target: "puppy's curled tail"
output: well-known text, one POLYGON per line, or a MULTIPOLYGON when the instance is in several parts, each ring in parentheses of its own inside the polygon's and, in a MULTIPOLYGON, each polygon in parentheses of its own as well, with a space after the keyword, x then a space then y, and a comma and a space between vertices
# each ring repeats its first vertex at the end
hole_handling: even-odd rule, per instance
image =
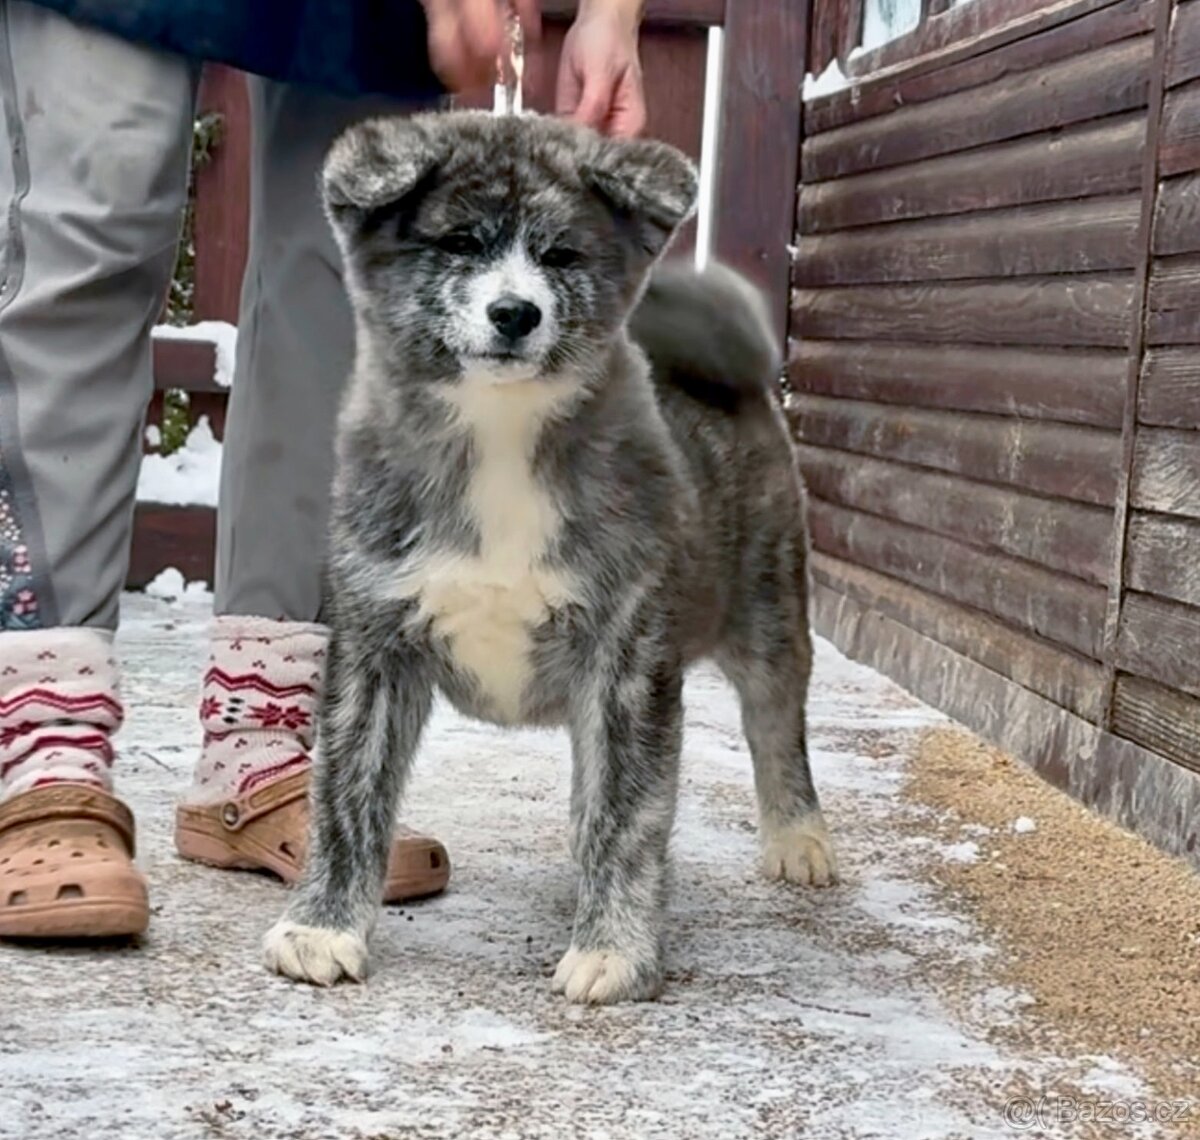
POLYGON ((654 270, 643 297, 629 321, 630 334, 648 356, 658 381, 669 381, 707 403, 734 410, 748 398, 758 399, 770 392, 781 371, 780 356, 762 295, 749 281, 727 267, 712 263, 700 273, 689 266, 670 262, 654 270))

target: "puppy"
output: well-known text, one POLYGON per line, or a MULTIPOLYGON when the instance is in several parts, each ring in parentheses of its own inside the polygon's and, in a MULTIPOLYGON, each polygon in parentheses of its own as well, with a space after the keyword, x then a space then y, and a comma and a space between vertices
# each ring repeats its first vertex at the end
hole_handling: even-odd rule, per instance
POLYGON ((683 677, 689 662, 711 655, 739 692, 754 769, 767 876, 819 887, 835 880, 835 862, 805 753, 805 704, 812 652, 806 610, 806 510, 791 443, 771 392, 779 364, 758 294, 729 270, 651 269, 695 203, 697 174, 683 154, 657 141, 613 141, 556 120, 463 112, 363 122, 336 142, 323 171, 323 197, 344 258, 357 331, 356 359, 339 426, 328 600, 332 636, 308 867, 293 904, 265 940, 267 964, 289 977, 325 984, 363 977, 397 803, 437 690, 463 713, 501 725, 566 725, 572 742, 571 847, 580 872, 575 928, 552 985, 572 1002, 650 999, 661 983, 660 927, 680 763, 683 677))

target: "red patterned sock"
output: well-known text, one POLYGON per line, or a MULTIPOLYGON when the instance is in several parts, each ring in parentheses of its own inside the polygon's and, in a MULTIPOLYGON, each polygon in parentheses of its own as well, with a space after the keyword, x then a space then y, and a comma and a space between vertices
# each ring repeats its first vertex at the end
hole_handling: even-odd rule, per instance
POLYGON ((211 633, 209 665, 205 675, 199 713, 205 738, 189 798, 190 802, 212 802, 233 794, 239 794, 310 763, 321 691, 328 634, 324 625, 228 616, 215 619, 211 633))

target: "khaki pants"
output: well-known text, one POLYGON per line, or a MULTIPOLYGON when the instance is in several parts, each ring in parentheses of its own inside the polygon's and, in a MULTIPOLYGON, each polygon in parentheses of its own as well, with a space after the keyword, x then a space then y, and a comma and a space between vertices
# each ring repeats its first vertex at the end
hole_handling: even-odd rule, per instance
MULTIPOLYGON (((169 283, 186 192, 198 69, 177 57, 127 43, 18 0, 0 0, 0 500, 0 630, 78 625, 114 629, 127 566, 143 420, 153 389, 150 335, 169 283)), ((252 236, 242 297, 236 370, 224 450, 218 526, 217 612, 300 621, 317 619, 336 408, 352 356, 352 321, 342 289, 338 256, 317 199, 317 173, 328 145, 347 124, 394 107, 375 100, 345 100, 264 81, 253 81, 252 236)))

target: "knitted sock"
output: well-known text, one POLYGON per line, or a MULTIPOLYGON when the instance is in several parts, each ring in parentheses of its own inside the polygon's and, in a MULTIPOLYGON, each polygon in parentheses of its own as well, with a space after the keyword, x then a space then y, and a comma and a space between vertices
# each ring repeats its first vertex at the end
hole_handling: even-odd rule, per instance
POLYGON ((205 737, 189 798, 193 803, 211 802, 242 793, 310 763, 324 670, 328 630, 322 625, 230 616, 214 620, 210 640, 210 656, 201 698, 200 717, 205 737))
POLYGON ((0 798, 54 782, 87 783, 110 789, 113 754, 112 737, 122 723, 123 711, 118 692, 118 675, 110 633, 80 627, 0 632, 0 798))

